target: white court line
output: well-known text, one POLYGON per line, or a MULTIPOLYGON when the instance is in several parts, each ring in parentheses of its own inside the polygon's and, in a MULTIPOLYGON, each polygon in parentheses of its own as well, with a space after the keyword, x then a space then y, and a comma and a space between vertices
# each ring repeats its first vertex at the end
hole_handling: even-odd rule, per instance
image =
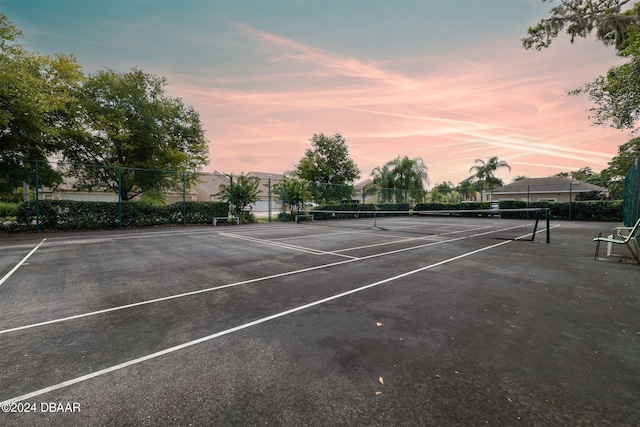
MULTIPOLYGON (((364 286, 319 300, 265 317, 231 328, 179 345, 119 364, 38 390, 0 402, 0 406, 14 403, 29 399, 110 373, 131 366, 169 354, 195 345, 254 326, 291 314, 350 295, 433 268, 442 265, 512 242, 508 240, 463 254, 432 264, 364 286)), ((530 234, 519 236, 516 240, 529 236, 530 234)))
POLYGON ((454 231, 424 236, 411 238, 401 238, 398 236, 391 236, 401 239, 392 241, 372 244, 349 248, 341 249, 334 251, 333 253, 337 254, 341 252, 345 252, 350 251, 375 247, 395 244, 418 240, 423 240, 433 238, 439 236, 443 236, 453 234, 458 234, 464 232, 470 232, 488 228, 486 227, 480 227, 458 231, 454 231))
POLYGON ((392 254, 450 242, 465 239, 463 237, 438 242, 433 242, 422 245, 375 254, 360 258, 352 258, 327 264, 266 276, 200 290, 134 303, 82 314, 17 327, 4 330, 0 330, 0 334, 18 331, 62 322, 120 310, 155 303, 222 289, 283 277, 321 269, 363 260, 384 256, 392 254))
POLYGON ((1 280, 0 278, 0 286, 21 266, 22 266, 31 255, 46 241, 46 237, 35 247, 19 262, 14 266, 12 270, 7 273, 1 280))
POLYGON ((346 255, 340 254, 335 254, 332 252, 321 251, 321 250, 283 243, 276 242, 271 240, 261 239, 256 238, 247 236, 221 232, 220 235, 228 237, 233 238, 249 241, 253 243, 258 243, 298 251, 305 253, 309 253, 315 255, 332 255, 339 256, 347 258, 357 258, 346 255))
MULTIPOLYGON (((303 273, 353 262, 366 260, 398 253, 422 248, 467 239, 465 236, 436 242, 431 242, 424 244, 371 255, 358 258, 352 258, 327 264, 261 277, 224 285, 169 296, 105 309, 51 320, 12 328, 3 330, 0 330, 0 335, 2 334, 24 330, 33 328, 87 317, 111 312, 135 307, 204 293, 272 279, 292 275, 303 273)), ((469 237, 477 236, 488 233, 480 233, 469 237)), ((504 230, 510 229, 515 227, 511 227, 504 230)))

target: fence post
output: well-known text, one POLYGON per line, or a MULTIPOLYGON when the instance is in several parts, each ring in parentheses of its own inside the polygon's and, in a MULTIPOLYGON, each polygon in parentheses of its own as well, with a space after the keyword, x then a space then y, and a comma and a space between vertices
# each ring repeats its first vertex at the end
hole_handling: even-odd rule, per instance
POLYGON ((183 195, 183 226, 186 226, 187 222, 186 213, 186 173, 182 172, 183 195))
MULTIPOLYGON (((235 207, 234 200, 233 181, 233 175, 231 174, 229 175, 230 179, 230 203, 229 208, 230 210, 236 208, 235 207)), ((228 215, 233 215, 233 212, 228 212, 228 215)))
POLYGON ((36 220, 36 232, 39 233, 40 231, 40 223, 39 200, 39 161, 35 159, 35 198, 36 220))
POLYGON ((268 222, 271 223, 271 217, 272 203, 271 184, 271 176, 269 176, 268 179, 268 222))
POLYGON ((122 227, 122 167, 118 167, 117 169, 118 185, 118 228, 121 229, 122 227))
POLYGON ((287 186, 287 182, 285 178, 283 181, 283 217, 282 221, 285 222, 287 221, 287 210, 286 206, 287 186))

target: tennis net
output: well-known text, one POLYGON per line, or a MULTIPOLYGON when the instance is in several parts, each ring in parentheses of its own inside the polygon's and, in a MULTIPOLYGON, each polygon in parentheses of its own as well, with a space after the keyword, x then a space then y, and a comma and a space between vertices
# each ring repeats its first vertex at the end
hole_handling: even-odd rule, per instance
POLYGON ((545 231, 546 243, 550 242, 549 229, 549 209, 531 208, 518 209, 456 210, 405 211, 363 210, 310 210, 299 213, 296 217, 297 224, 313 226, 343 227, 371 231, 432 235, 466 235, 471 238, 489 238, 505 240, 535 240, 537 232, 545 231))

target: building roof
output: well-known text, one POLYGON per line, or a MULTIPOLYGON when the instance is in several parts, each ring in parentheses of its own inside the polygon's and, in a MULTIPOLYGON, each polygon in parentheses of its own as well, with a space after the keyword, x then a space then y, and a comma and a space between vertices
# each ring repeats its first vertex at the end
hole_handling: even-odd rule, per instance
POLYGON ((528 178, 514 182, 510 184, 495 188, 491 192, 495 194, 500 193, 506 194, 513 193, 517 194, 536 193, 547 193, 554 192, 558 193, 567 192, 592 192, 590 191, 604 192, 608 191, 606 188, 567 177, 552 176, 545 178, 528 178))
POLYGON ((196 187, 204 191, 208 195, 215 195, 220 192, 220 184, 229 185, 230 181, 228 177, 216 171, 213 173, 202 174, 199 184, 196 187))
POLYGON ((373 183, 372 179, 368 178, 360 182, 355 185, 357 187, 365 187, 365 186, 373 184, 373 183))
POLYGON ((245 174, 248 176, 255 176, 261 179, 266 179, 270 178, 274 180, 282 179, 285 176, 282 174, 271 173, 259 172, 252 171, 245 174))

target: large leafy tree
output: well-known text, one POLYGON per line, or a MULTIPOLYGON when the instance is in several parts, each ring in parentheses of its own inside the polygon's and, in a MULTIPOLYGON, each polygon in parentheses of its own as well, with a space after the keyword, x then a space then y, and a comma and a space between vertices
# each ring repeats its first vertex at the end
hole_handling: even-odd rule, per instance
POLYGON ((25 50, 19 43, 22 33, 0 12, 0 194, 10 194, 24 181, 33 183, 35 161, 39 161, 39 184, 50 185, 60 181, 60 176, 48 165, 47 158, 61 150, 63 146, 62 131, 73 118, 74 93, 83 76, 80 66, 74 57, 60 54, 52 56, 43 55, 25 50))
POLYGON ((408 201, 410 198, 419 203, 424 200, 425 192, 425 184, 428 184, 428 169, 422 158, 418 157, 412 159, 407 156, 399 157, 388 162, 381 167, 379 166, 373 169, 371 173, 374 185, 380 188, 380 194, 381 202, 393 201, 398 202, 408 201))
POLYGON ((63 153, 65 160, 73 163, 70 173, 77 178, 77 188, 88 188, 119 192, 123 200, 129 200, 145 191, 179 190, 198 181, 197 171, 208 162, 208 147, 198 113, 179 98, 171 98, 165 94, 166 79, 135 69, 122 73, 107 69, 88 76, 78 95, 80 106, 75 128, 68 130, 68 143, 63 153), (88 164, 100 166, 84 166, 88 164))
POLYGON ((506 168, 511 172, 511 168, 506 161, 500 159, 496 156, 489 158, 486 162, 481 159, 475 159, 476 164, 470 168, 469 172, 475 172, 474 176, 479 187, 483 189, 490 188, 503 185, 503 181, 494 175, 496 171, 501 168, 506 168))
POLYGON ((572 42, 577 37, 585 37, 595 31, 597 38, 607 45, 614 46, 619 56, 628 58, 628 62, 611 68, 605 76, 601 76, 577 89, 569 92, 572 96, 586 94, 595 105, 589 109, 591 120, 597 125, 608 125, 620 130, 629 129, 637 130, 635 126, 640 116, 640 4, 636 3, 631 9, 622 10, 630 4, 630 0, 561 0, 559 4, 550 11, 551 16, 542 20, 535 26, 528 29, 528 36, 522 40, 525 48, 538 50, 548 47, 554 38, 563 31, 569 34, 572 42))
POLYGON ((303 158, 301 158, 293 173, 294 176, 307 181, 318 183, 318 198, 325 201, 335 201, 350 198, 353 193, 352 183, 360 177, 360 172, 355 162, 350 158, 346 141, 339 132, 330 137, 321 133, 313 135, 310 141, 313 147, 306 150, 303 158))

